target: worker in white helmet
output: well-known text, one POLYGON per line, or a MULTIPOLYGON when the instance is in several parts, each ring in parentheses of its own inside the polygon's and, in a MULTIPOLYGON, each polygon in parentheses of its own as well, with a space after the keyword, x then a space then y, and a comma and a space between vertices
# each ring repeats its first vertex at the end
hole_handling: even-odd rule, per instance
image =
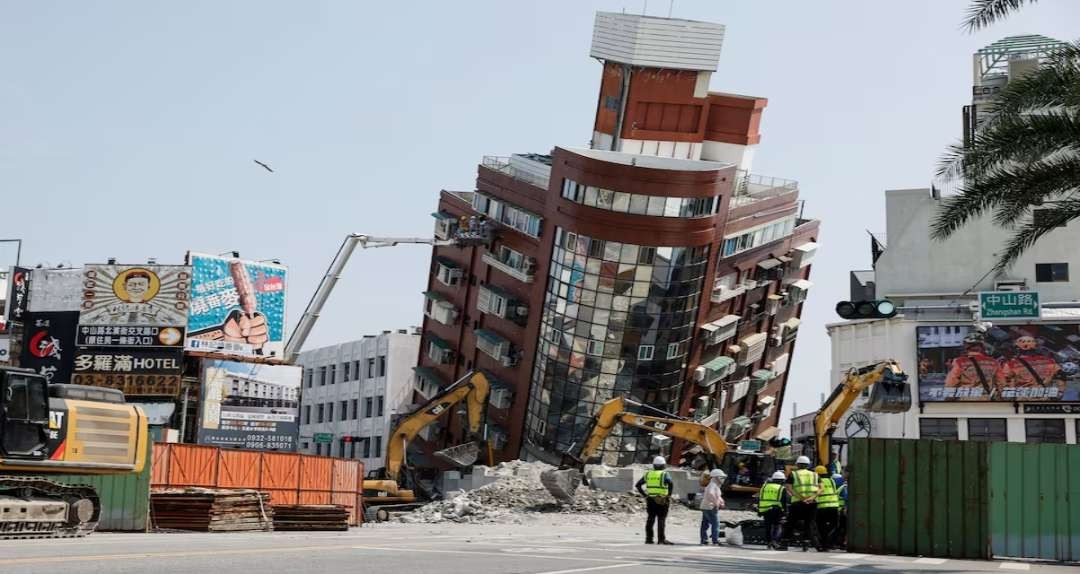
POLYGON ((656 456, 653 461, 653 469, 646 472, 642 478, 636 483, 635 488, 642 496, 646 497, 647 518, 646 525, 646 544, 654 544, 653 530, 654 522, 657 526, 657 543, 667 545, 673 544, 666 539, 665 532, 665 527, 673 486, 673 482, 666 470, 666 460, 661 456, 656 456))
POLYGON ((806 456, 799 456, 796 461, 796 469, 787 477, 785 489, 791 500, 788 517, 788 527, 792 540, 801 541, 804 552, 811 543, 816 548, 822 547, 819 540, 816 518, 817 498, 821 491, 818 475, 810 467, 810 459, 806 456), (799 537, 794 536, 795 531, 799 531, 799 537))
POLYGON ((764 518, 766 530, 766 536, 768 540, 767 546, 771 549, 786 550, 787 548, 782 539, 782 521, 789 500, 786 494, 784 486, 786 474, 779 470, 774 472, 769 481, 764 484, 760 490, 758 497, 758 513, 764 518))
POLYGON ((700 545, 707 545, 711 536, 711 543, 719 546, 719 521, 718 510, 725 508, 725 503, 722 496, 722 485, 727 476, 721 469, 712 469, 708 474, 710 480, 702 495, 699 508, 702 512, 702 518, 700 528, 700 545))

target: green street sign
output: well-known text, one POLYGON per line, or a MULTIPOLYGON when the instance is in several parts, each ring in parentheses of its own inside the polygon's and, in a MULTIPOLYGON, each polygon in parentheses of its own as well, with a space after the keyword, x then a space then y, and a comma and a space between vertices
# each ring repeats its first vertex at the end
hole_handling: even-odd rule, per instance
POLYGON ((331 443, 333 439, 332 433, 314 433, 314 441, 317 443, 331 443))
POLYGON ((979 315, 981 319, 1038 319, 1041 315, 1040 308, 1039 293, 1031 291, 1005 291, 1001 292, 979 292, 979 315))

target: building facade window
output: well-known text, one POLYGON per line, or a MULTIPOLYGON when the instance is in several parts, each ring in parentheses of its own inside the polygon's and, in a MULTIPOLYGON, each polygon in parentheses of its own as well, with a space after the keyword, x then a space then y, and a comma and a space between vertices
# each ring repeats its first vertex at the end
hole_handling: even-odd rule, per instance
POLYGON ((326 386, 327 370, 327 366, 319 366, 319 386, 326 386))
POLYGON ((1066 442, 1065 431, 1065 419, 1029 419, 1025 419, 1025 440, 1029 443, 1054 443, 1063 444, 1066 442))
POLYGON ((313 385, 314 373, 313 369, 309 368, 304 370, 305 386, 310 389, 313 385))
POLYGON ((437 281, 447 286, 457 286, 460 282, 463 275, 463 271, 457 264, 450 260, 444 258, 436 257, 436 265, 435 274, 437 281))
POLYGON ((351 363, 347 362, 342 363, 343 381, 351 381, 350 374, 350 364, 351 363))
POLYGON ((745 230, 733 235, 725 236, 720 256, 723 258, 752 249, 783 238, 789 235, 794 231, 796 216, 789 216, 745 230))
POLYGON ((381 417, 384 415, 384 396, 379 395, 376 400, 377 406, 376 416, 381 417))
POLYGON ((919 420, 920 430, 920 438, 926 439, 945 440, 958 440, 958 430, 957 419, 953 418, 922 418, 919 420))
POLYGON ((381 457, 382 437, 380 436, 374 436, 374 444, 373 453, 374 457, 381 457))
POLYGON ((370 458, 370 450, 371 438, 363 438, 363 458, 370 458))
POLYGON ((542 217, 503 200, 494 198, 482 193, 474 192, 472 196, 472 206, 475 211, 486 215, 491 219, 506 225, 534 238, 540 237, 542 224, 542 217))
POLYGON ((377 357, 377 373, 378 377, 386 377, 387 358, 384 354, 377 357))
POLYGON ((1007 430, 1006 419, 996 419, 972 418, 968 420, 968 439, 973 441, 996 442, 1000 442, 1007 441, 1007 430))
POLYGON ((637 215, 686 218, 707 217, 715 214, 719 204, 719 197, 694 198, 654 196, 621 192, 585 185, 569 179, 563 179, 562 197, 576 203, 604 210, 637 215))
POLYGON ((328 374, 329 384, 334 385, 337 381, 336 377, 337 369, 337 364, 330 364, 328 374))
POLYGON ((369 379, 375 378, 375 358, 367 358, 367 373, 366 377, 369 379))
POLYGON ((351 399, 351 419, 355 421, 358 417, 358 399, 351 399))
MULTIPOLYGON (((708 248, 645 246, 593 239, 555 228, 555 242, 549 274, 526 419, 527 439, 553 460, 586 434, 598 406, 618 394, 668 412, 677 411, 683 381, 685 350, 692 339, 709 255, 708 248), (666 351, 673 342, 681 354, 669 359, 666 351)), ((656 451, 647 433, 625 428, 605 445, 604 463, 617 465, 649 461, 656 451)))
POLYGON ((361 372, 361 364, 359 360, 354 360, 352 363, 352 371, 354 374, 354 380, 361 380, 362 377, 361 372))
POLYGON ((304 405, 304 424, 311 424, 311 405, 304 405))
POLYGON ((317 423, 321 423, 325 422, 325 405, 320 403, 317 407, 317 423))
POLYGON ((1069 282, 1069 276, 1068 263, 1038 263, 1035 267, 1037 282, 1069 282))
POLYGON ((371 418, 373 411, 373 397, 369 397, 365 399, 364 418, 371 418))
POLYGON ((334 402, 330 402, 326 404, 327 408, 326 411, 327 417, 325 422, 334 422, 334 402))

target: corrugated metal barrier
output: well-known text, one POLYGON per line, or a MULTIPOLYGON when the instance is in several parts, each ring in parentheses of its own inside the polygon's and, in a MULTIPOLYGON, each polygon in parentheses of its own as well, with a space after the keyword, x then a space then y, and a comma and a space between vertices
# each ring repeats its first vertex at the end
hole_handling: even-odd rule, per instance
POLYGON ((849 486, 848 549, 857 552, 935 557, 976 559, 990 557, 987 464, 987 443, 950 441, 883 439, 852 439, 849 453, 849 486))
POLYGON ((101 508, 100 520, 97 531, 145 531, 147 527, 151 465, 153 445, 147 451, 147 463, 139 474, 133 474, 109 476, 83 475, 76 474, 47 476, 51 480, 67 484, 89 485, 95 488, 100 498, 101 508))
POLYGON ((995 443, 990 446, 989 463, 989 483, 990 529, 993 554, 997 556, 1027 558, 1061 561, 1080 561, 1080 446, 1060 444, 1029 444, 995 443))
POLYGON ((308 455, 239 450, 196 445, 156 443, 150 476, 150 485, 154 487, 186 487, 191 486, 258 489, 270 494, 272 504, 338 504, 349 508, 350 524, 357 525, 361 522, 363 464, 359 461, 308 455))

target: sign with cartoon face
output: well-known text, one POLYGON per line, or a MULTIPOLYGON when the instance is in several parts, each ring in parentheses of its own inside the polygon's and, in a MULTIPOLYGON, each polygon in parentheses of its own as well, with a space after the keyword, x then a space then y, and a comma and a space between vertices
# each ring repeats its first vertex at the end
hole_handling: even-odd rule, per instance
POLYGON ((132 326, 185 327, 187 322, 191 269, 185 266, 141 265, 86 265, 84 269, 80 325, 117 325, 132 326))

